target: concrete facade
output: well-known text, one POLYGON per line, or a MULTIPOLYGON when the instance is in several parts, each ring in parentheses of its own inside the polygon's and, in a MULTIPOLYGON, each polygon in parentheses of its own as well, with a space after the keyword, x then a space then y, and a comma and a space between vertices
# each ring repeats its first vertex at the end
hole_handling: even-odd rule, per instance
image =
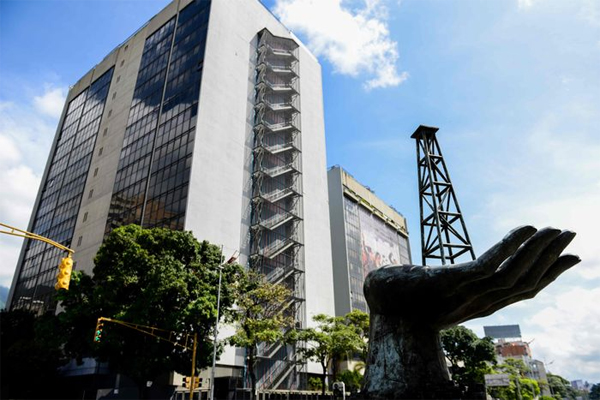
MULTIPOLYGON (((302 222, 304 273, 304 319, 310 325, 312 316, 319 313, 334 314, 330 235, 321 74, 319 62, 258 0, 230 1, 213 0, 211 4, 203 66, 202 78, 184 224, 184 229, 192 231, 197 238, 222 246, 225 258, 238 249, 241 253, 238 262, 245 266, 249 261, 250 244, 251 192, 255 62, 258 32, 266 28, 274 35, 294 40, 299 46, 299 90, 301 102, 302 178, 303 211, 302 222)), ((74 85, 70 88, 65 107, 101 75, 113 68, 112 77, 93 150, 70 245, 75 251, 75 269, 92 273, 94 257, 102 242, 107 224, 126 130, 146 39, 192 1, 188 0, 175 0, 116 48, 74 85)), ((227 349, 220 362, 221 366, 244 367, 244 352, 239 349, 227 349)), ((47 166, 28 230, 35 229, 35 217, 49 172, 47 166)), ((25 243, 9 297, 9 307, 20 280, 25 243)), ((48 164, 50 166, 65 115, 61 119, 48 164)), ((320 372, 318 365, 309 364, 307 372, 320 372)))
POLYGON ((356 309, 368 312, 362 289, 364 279, 369 272, 386 264, 411 264, 411 259, 406 220, 403 216, 376 196, 370 189, 360 183, 338 165, 328 170, 328 184, 331 227, 331 234, 336 315, 342 316, 356 309), (384 256, 375 263, 368 258, 372 254, 384 256))

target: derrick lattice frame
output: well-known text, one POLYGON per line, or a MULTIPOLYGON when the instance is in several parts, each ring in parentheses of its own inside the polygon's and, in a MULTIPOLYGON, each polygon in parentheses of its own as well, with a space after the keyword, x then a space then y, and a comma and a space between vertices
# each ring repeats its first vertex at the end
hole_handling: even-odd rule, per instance
POLYGON ((436 261, 441 260, 442 265, 449 263, 454 265, 460 256, 470 256, 474 261, 475 255, 460 208, 441 149, 436 137, 437 128, 420 125, 411 137, 416 140, 419 193, 421 240, 422 260, 423 265, 428 265, 428 260, 436 261))
MULTIPOLYGON (((303 207, 301 185, 301 141, 298 57, 298 46, 293 40, 274 36, 266 29, 259 33, 258 38, 255 78, 253 167, 252 172, 252 205, 250 234, 250 268, 263 274, 268 282, 287 286, 293 294, 281 307, 287 314, 294 316, 297 328, 303 326, 304 274, 302 258, 303 240, 302 225, 303 207)), ((262 389, 293 388, 299 385, 302 366, 297 363, 295 346, 280 343, 258 345, 257 356, 259 360, 257 388, 262 389)))

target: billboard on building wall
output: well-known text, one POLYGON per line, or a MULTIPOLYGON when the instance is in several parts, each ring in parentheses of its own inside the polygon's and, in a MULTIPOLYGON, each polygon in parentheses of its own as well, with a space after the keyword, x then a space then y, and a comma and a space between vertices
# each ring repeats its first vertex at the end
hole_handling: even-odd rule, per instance
POLYGON ((379 218, 371 213, 363 207, 358 207, 358 212, 361 235, 361 260, 365 278, 370 271, 386 265, 393 264, 399 264, 401 259, 400 254, 400 245, 398 233, 379 218))

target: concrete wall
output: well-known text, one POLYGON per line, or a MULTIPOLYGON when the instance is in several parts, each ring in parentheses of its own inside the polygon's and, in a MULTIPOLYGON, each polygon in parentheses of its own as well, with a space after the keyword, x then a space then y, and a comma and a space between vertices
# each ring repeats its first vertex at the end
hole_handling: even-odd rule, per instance
MULTIPOLYGON (((185 225, 186 229, 192 230, 196 237, 223 246, 225 257, 237 250, 241 252, 239 263, 246 264, 249 252, 250 201, 253 134, 254 62, 256 51, 257 33, 266 27, 273 35, 297 39, 256 0, 241 1, 212 1, 198 114, 198 120, 185 225)), ((327 190, 321 71, 317 60, 302 46, 300 52, 300 79, 302 162, 303 167, 304 243, 306 302, 306 319, 317 313, 334 314, 327 190)), ((221 357, 221 363, 239 364, 242 354, 235 355, 232 348, 221 357)))
POLYGON ((334 290, 335 294, 335 315, 342 316, 348 313, 352 310, 352 305, 350 295, 350 283, 346 239, 345 219, 343 195, 342 170, 338 167, 333 167, 328 172, 328 182, 330 209, 331 229, 331 235, 333 262, 334 290))

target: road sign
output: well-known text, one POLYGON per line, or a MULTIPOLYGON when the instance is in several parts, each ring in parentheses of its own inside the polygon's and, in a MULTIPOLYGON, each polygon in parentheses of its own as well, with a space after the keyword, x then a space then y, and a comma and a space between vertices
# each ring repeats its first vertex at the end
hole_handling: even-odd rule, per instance
POLYGON ((485 374, 484 377, 486 386, 492 387, 503 386, 509 386, 510 384, 510 378, 508 374, 485 374))

